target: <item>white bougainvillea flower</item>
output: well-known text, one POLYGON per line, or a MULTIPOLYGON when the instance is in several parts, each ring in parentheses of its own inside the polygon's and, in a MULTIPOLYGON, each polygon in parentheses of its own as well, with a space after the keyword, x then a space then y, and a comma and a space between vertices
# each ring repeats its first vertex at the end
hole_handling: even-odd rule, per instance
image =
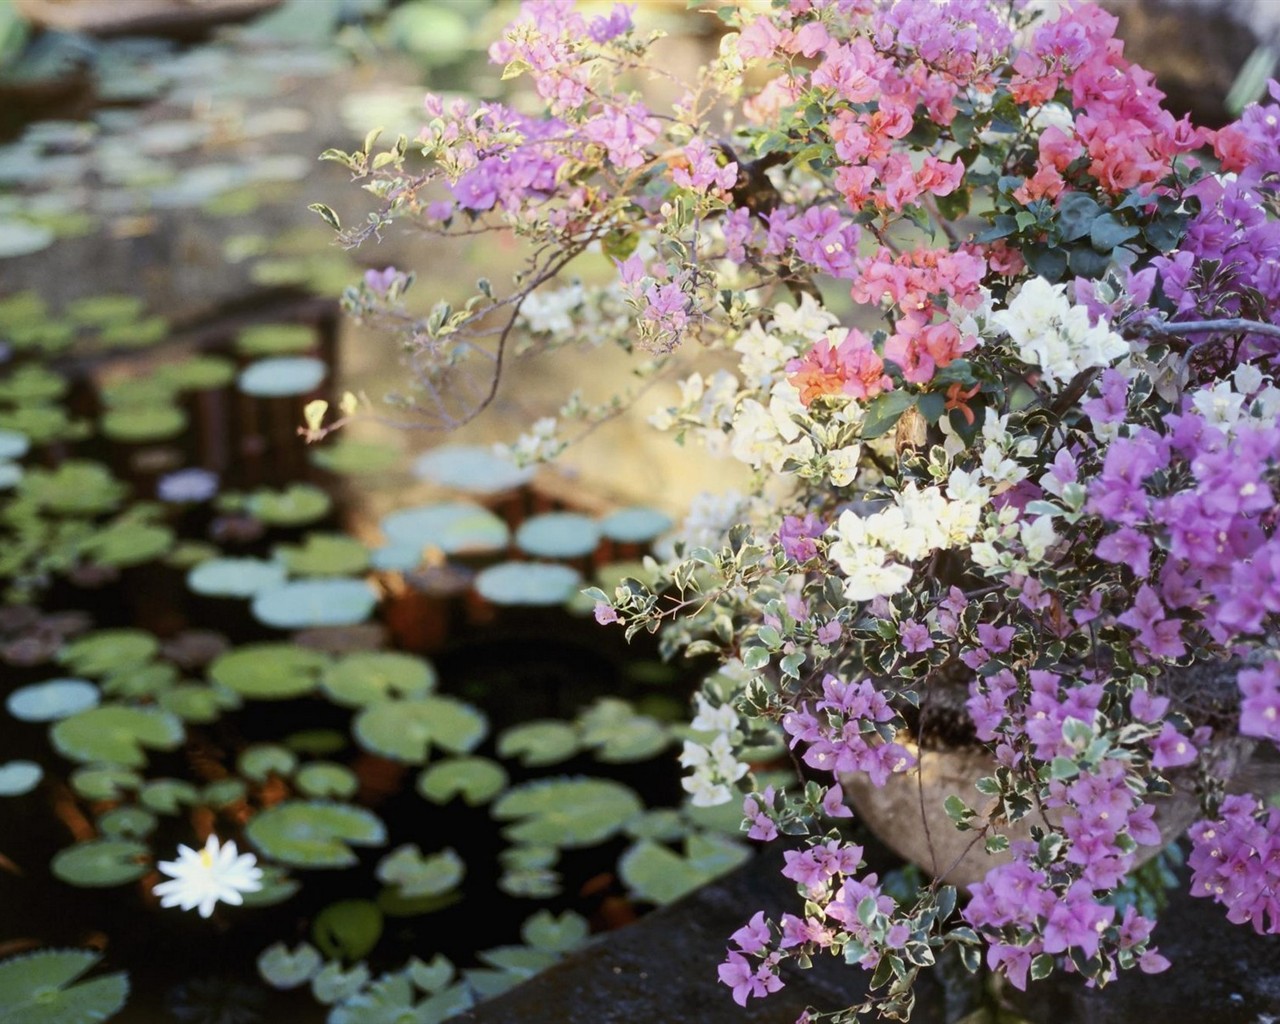
POLYGON ((221 845, 217 835, 210 835, 204 847, 198 851, 180 844, 178 860, 158 863, 159 870, 171 878, 153 887, 163 907, 179 906, 183 910, 198 909, 201 916, 208 919, 219 901, 234 905, 243 904, 243 893, 261 890, 263 873, 257 866, 256 858, 252 853, 239 854, 234 840, 221 845))

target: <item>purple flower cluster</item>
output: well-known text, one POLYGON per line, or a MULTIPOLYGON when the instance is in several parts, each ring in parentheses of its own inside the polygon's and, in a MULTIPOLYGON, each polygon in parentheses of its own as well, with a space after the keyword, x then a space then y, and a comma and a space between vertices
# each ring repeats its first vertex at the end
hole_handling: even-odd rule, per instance
POLYGON ((1198 821, 1189 831, 1192 849, 1188 862, 1192 871, 1191 892, 1193 896, 1209 898, 1227 907, 1229 921, 1237 924, 1250 923, 1257 933, 1280 934, 1280 809, 1272 807, 1264 809, 1252 794, 1230 795, 1222 801, 1219 819, 1198 821))
POLYGON ((807 745, 801 759, 812 768, 837 774, 855 772, 865 773, 875 786, 883 785, 891 773, 906 771, 916 762, 913 755, 898 742, 883 737, 881 730, 893 734, 892 724, 897 718, 897 714, 881 691, 869 680, 852 683, 827 674, 823 682, 823 700, 805 703, 782 718, 783 729, 792 737, 791 746, 807 745))

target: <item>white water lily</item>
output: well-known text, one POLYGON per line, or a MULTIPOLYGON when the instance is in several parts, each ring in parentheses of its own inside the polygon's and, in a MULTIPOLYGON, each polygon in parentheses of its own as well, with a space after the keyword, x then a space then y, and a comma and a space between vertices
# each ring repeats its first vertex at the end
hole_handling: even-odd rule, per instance
POLYGON ((243 893, 261 890, 263 873, 252 853, 239 854, 234 840, 221 845, 217 835, 210 835, 204 847, 198 851, 180 844, 178 860, 158 863, 159 870, 171 879, 154 886, 154 893, 159 896, 163 907, 179 906, 183 910, 198 908, 201 917, 209 918, 219 901, 234 905, 243 904, 243 893))

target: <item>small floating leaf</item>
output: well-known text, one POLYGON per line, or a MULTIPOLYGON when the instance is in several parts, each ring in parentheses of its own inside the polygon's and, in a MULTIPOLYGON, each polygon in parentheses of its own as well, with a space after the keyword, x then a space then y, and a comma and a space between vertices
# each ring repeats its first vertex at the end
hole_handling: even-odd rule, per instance
POLYGON ((334 803, 311 801, 289 801, 260 812, 247 826, 246 836, 265 855, 292 866, 318 868, 338 868, 351 866, 358 861, 350 845, 377 846, 386 842, 385 829, 381 821, 371 812, 363 808, 334 803))
POLYGON ((352 707, 368 705, 392 697, 416 697, 433 690, 436 684, 436 673, 430 663, 420 658, 397 652, 361 652, 346 656, 326 671, 321 680, 321 688, 337 703, 352 707))
POLYGON ((580 748, 579 733, 572 725, 556 720, 537 720, 514 726, 504 731, 498 739, 497 751, 500 756, 518 758, 521 764, 530 767, 549 765, 563 761, 573 756, 580 748))
POLYGON ((311 991, 314 998, 323 1005, 330 1005, 355 995, 367 985, 371 976, 369 969, 364 963, 358 963, 349 971, 343 971, 340 962, 328 962, 311 980, 311 991))
POLYGON ((280 745, 265 743, 252 745, 241 752, 237 760, 237 770, 242 776, 255 782, 265 782, 270 775, 274 774, 287 779, 296 768, 298 761, 296 754, 288 748, 280 745))
POLYGON ((646 839, 639 840, 619 859, 619 874, 638 898, 660 904, 671 902, 744 862, 751 852, 741 844, 720 836, 704 836, 695 834, 686 841, 686 856, 682 857, 666 847, 646 839))
POLYGON ((359 788, 359 779, 353 771, 344 765, 332 762, 312 762, 299 769, 294 780, 296 786, 301 793, 309 797, 320 798, 346 799, 355 795, 359 788))
POLYGON ((532 467, 518 467, 510 460, 483 446, 449 445, 436 448, 419 457, 413 465, 413 472, 418 478, 471 494, 488 495, 516 488, 530 481, 537 471, 532 467))
POLYGON ((240 698, 227 688, 208 686, 197 683, 180 683, 160 694, 157 699, 159 706, 190 723, 209 724, 218 720, 222 715, 223 711, 240 706, 240 698))
POLYGON ((27 404, 59 400, 66 396, 69 386, 67 379, 62 375, 47 367, 34 362, 28 362, 0 377, 0 400, 20 404, 27 404))
POLYGON ((197 804, 200 798, 199 792, 194 785, 184 780, 165 778, 160 778, 146 783, 139 793, 139 800, 145 807, 162 814, 178 814, 183 806, 197 804))
POLYGON ((79 460, 68 460, 54 470, 33 469, 27 472, 22 483, 22 493, 38 507, 56 514, 92 516, 114 511, 120 504, 127 493, 127 488, 113 477, 107 468, 97 463, 79 460))
POLYGON ((621 509, 607 516, 599 522, 599 527, 604 536, 617 542, 641 544, 650 542, 670 529, 674 523, 668 515, 651 508, 635 506, 621 509))
POLYGON ((461 796, 469 806, 477 806, 489 801, 505 788, 508 782, 507 772, 497 763, 484 757, 462 757, 448 759, 430 766, 420 774, 417 784, 418 792, 425 798, 437 804, 445 804, 457 796, 461 796))
POLYGON ((169 405, 154 405, 150 406, 129 406, 110 410, 100 419, 100 432, 108 439, 125 443, 148 443, 171 439, 181 434, 187 427, 187 416, 180 407, 169 405))
POLYGON ((487 509, 470 503, 440 503, 397 511, 382 520, 381 527, 391 546, 415 548, 420 551, 425 548, 437 548, 445 554, 481 553, 499 551, 508 546, 509 530, 505 522, 487 509))
POLYGON ((400 461, 401 455, 399 450, 387 444, 357 440, 341 436, 337 441, 308 448, 308 457, 313 464, 334 473, 351 475, 384 474, 394 469, 400 461))
POLYGON ((169 688, 177 681, 178 675, 177 669, 173 665, 165 663, 152 663, 144 665, 130 666, 115 670, 103 678, 102 689, 104 694, 115 696, 136 697, 146 697, 159 695, 169 688))
POLYGON ((306 356, 282 356, 265 358, 251 364, 240 373, 237 386, 243 393, 257 397, 282 397, 308 394, 316 389, 326 378, 328 371, 324 362, 317 358, 306 356))
POLYGON ((136 667, 146 663, 159 651, 159 641, 151 634, 140 630, 126 629, 113 629, 92 632, 76 640, 61 651, 58 657, 59 662, 77 674, 100 677, 116 670, 136 667))
POLYGON ((116 766, 89 766, 76 769, 71 775, 69 780, 73 789, 78 795, 87 800, 120 800, 127 790, 137 790, 143 783, 142 777, 132 770, 116 766))
POLYGON ((276 989, 286 990, 298 987, 306 983, 320 970, 323 960, 321 955, 310 943, 303 942, 292 951, 282 942, 277 942, 263 950, 257 960, 258 972, 265 981, 276 989))
POLYGON ((304 696, 314 689, 321 673, 330 665, 330 659, 320 652, 285 643, 262 643, 243 646, 220 656, 211 663, 208 669, 208 678, 252 699, 282 700, 304 696))
POLYGON ((33 790, 42 780, 44 772, 38 763, 27 760, 17 760, 0 764, 0 797, 22 796, 33 790))
POLYGON ((56 235, 50 228, 38 225, 29 221, 3 217, 0 221, 0 260, 29 255, 44 249, 54 242, 56 235))
POLYGON ((0 1018, 11 1024, 97 1024, 110 1018, 123 1008, 130 990, 125 973, 109 974, 75 984, 77 980, 101 959, 101 954, 87 950, 40 950, 0 961, 0 1018))
POLYGON ((17 460, 23 458, 30 449, 30 440, 26 435, 18 431, 8 430, 0 430, 0 460, 17 460))
POLYGON ((240 778, 225 778, 208 784, 201 792, 199 801, 202 805, 216 809, 226 808, 243 800, 247 792, 246 784, 240 778))
POLYGON ((557 917, 550 910, 542 909, 526 919, 521 928, 521 936, 525 943, 534 948, 559 953, 568 952, 583 945, 589 937, 589 924, 585 918, 571 910, 566 910, 557 917))
POLYGON ((66 309, 66 315, 75 323, 87 326, 100 326, 135 321, 141 316, 145 309, 145 302, 138 296, 119 294, 105 294, 77 299, 69 304, 66 309))
POLYGON ((439 991, 453 979, 456 969, 450 960, 441 954, 436 954, 428 965, 416 957, 410 959, 406 966, 406 970, 413 983, 426 994, 439 991))
POLYGON ((187 573, 187 586, 194 592, 202 595, 235 598, 248 598, 263 590, 282 585, 286 582, 287 574, 285 568, 277 562, 251 558, 215 558, 201 562, 187 573))
POLYGON ((565 603, 580 585, 581 577, 577 571, 567 566, 532 562, 505 562, 485 569, 477 575, 474 582, 475 589, 489 601, 501 605, 551 606, 565 603))
POLYGON ((261 888, 253 892, 243 894, 244 905, 255 907, 276 905, 289 899, 300 890, 301 884, 287 874, 286 870, 278 865, 265 864, 260 866, 263 873, 261 888))
POLYGON ((157 820, 154 814, 142 808, 127 806, 122 806, 107 811, 97 820, 98 827, 104 835, 117 838, 144 838, 153 832, 157 824, 157 820))
POLYGON ((312 327, 302 324, 259 324, 245 329, 239 335, 236 344, 237 350, 245 356, 275 356, 308 352, 317 346, 317 334, 312 327))
POLYGON ((155 709, 112 705, 90 709, 60 721, 51 728, 50 737, 55 748, 66 757, 77 761, 121 764, 131 767, 142 767, 148 762, 144 747, 171 750, 181 743, 185 734, 181 720, 172 714, 155 709))
POLYGON ((646 760, 657 755, 671 742, 671 735, 662 723, 650 717, 637 714, 628 702, 614 698, 603 698, 579 716, 578 723, 582 731, 582 741, 586 746, 595 748, 597 759, 607 763, 621 763, 646 760))
POLYGON ((294 484, 281 491, 262 490, 249 497, 247 509, 256 518, 268 525, 287 527, 303 526, 322 518, 330 511, 332 501, 328 494, 315 486, 306 484, 294 484))
POLYGON ((144 564, 163 555, 172 545, 174 537, 172 530, 165 526, 134 520, 120 520, 99 529, 82 543, 79 548, 81 556, 96 564, 121 568, 144 564))
POLYGON ((503 835, 512 842, 570 848, 593 845, 613 836, 635 815, 643 810, 643 804, 633 790, 612 780, 577 777, 562 777, 526 783, 507 792, 492 805, 491 812, 498 820, 516 822, 504 829, 503 835))
POLYGON ((227 387, 235 377, 235 364, 230 360, 215 356, 203 355, 189 357, 179 362, 168 364, 157 370, 156 376, 171 388, 181 391, 196 391, 227 387))
POLYGON ((365 546, 353 538, 340 534, 311 533, 307 535, 301 545, 281 545, 274 548, 274 557, 285 565, 291 574, 308 576, 340 576, 361 573, 369 565, 369 552, 365 546))
POLYGON ((35 722, 55 721, 96 706, 101 698, 98 688, 88 681, 79 679, 56 679, 20 688, 9 695, 6 702, 7 709, 12 716, 22 721, 35 722))
POLYGON ((535 557, 552 558, 573 558, 587 555, 594 551, 599 541, 600 534, 596 522, 587 516, 566 512, 552 512, 531 517, 520 526, 515 537, 516 544, 525 552, 535 557))
POLYGON ((409 899, 427 896, 437 896, 455 889, 465 876, 465 863, 451 847, 425 857, 417 845, 408 844, 398 848, 380 861, 376 871, 377 878, 385 884, 395 886, 399 897, 409 899))
POLYGON ((136 880, 150 869, 150 854, 146 845, 138 841, 119 839, 97 839, 79 843, 58 852, 51 861, 51 870, 57 878, 70 884, 85 887, 110 887, 136 880))
POLYGON ((264 624, 283 629, 300 629, 328 626, 354 625, 366 621, 378 603, 378 595, 371 586, 362 580, 344 579, 316 579, 292 582, 260 592, 254 597, 251 606, 254 617, 264 624))
POLYGON ((484 737, 487 731, 487 721, 481 712, 457 699, 443 696, 426 696, 410 700, 384 701, 367 707, 357 715, 353 723, 353 733, 362 746, 374 753, 396 760, 414 764, 424 764, 433 744, 453 753, 469 753, 484 737))

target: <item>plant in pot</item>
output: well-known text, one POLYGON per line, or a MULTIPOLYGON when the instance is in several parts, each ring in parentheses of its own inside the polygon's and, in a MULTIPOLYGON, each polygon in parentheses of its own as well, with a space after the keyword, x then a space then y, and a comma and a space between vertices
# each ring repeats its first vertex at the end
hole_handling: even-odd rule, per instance
MULTIPOLYGON (((533 83, 510 103, 428 100, 423 132, 381 151, 332 152, 381 202, 343 241, 356 246, 402 220, 446 237, 494 231, 526 240, 530 257, 505 292, 482 280, 470 301, 415 316, 402 303, 413 276, 388 267, 345 297, 353 314, 398 328, 410 354, 417 390, 400 404, 442 425, 465 421, 491 403, 515 352, 619 344, 636 355, 637 390, 679 370, 689 351, 719 351, 721 368, 687 376, 651 422, 751 468, 751 488, 699 501, 649 579, 594 593, 598 621, 658 633, 669 655, 717 655, 723 664, 697 695, 684 785, 700 805, 740 800, 752 838, 789 838, 785 870, 802 899, 776 922, 757 913, 733 937, 719 976, 741 1004, 781 988, 780 966, 832 954, 872 972, 866 1001, 817 1020, 910 1016, 917 973, 945 954, 1002 972, 1016 988, 1061 969, 1103 985, 1123 969, 1164 970, 1148 918, 1120 896, 1139 866, 1190 825, 1192 893, 1223 903, 1231 920, 1276 932, 1280 815, 1261 794, 1224 794, 1224 784, 1258 741, 1280 740, 1280 668, 1269 637, 1280 600, 1280 538, 1276 534, 1280 396, 1273 379, 1280 346, 1280 87, 1216 133, 1170 115, 1148 73, 1125 60, 1112 15, 1084 3, 1047 16, 1025 4, 966 0, 930 4, 797 0, 760 9, 721 8, 717 50, 685 83, 624 5, 592 18, 563 3, 529 2, 489 51, 504 75, 533 83), (852 805, 929 875, 908 899, 889 895, 841 829, 852 805), (796 770, 787 785, 754 772, 769 750, 788 749, 796 770), (479 367, 488 382, 469 403, 451 382, 479 367), (660 111, 645 102, 649 85, 676 98, 660 111)), ((576 396, 511 447, 522 459, 548 459, 616 413, 628 396, 595 405, 576 396)), ((315 437, 335 427, 317 406, 308 425, 315 437)))

